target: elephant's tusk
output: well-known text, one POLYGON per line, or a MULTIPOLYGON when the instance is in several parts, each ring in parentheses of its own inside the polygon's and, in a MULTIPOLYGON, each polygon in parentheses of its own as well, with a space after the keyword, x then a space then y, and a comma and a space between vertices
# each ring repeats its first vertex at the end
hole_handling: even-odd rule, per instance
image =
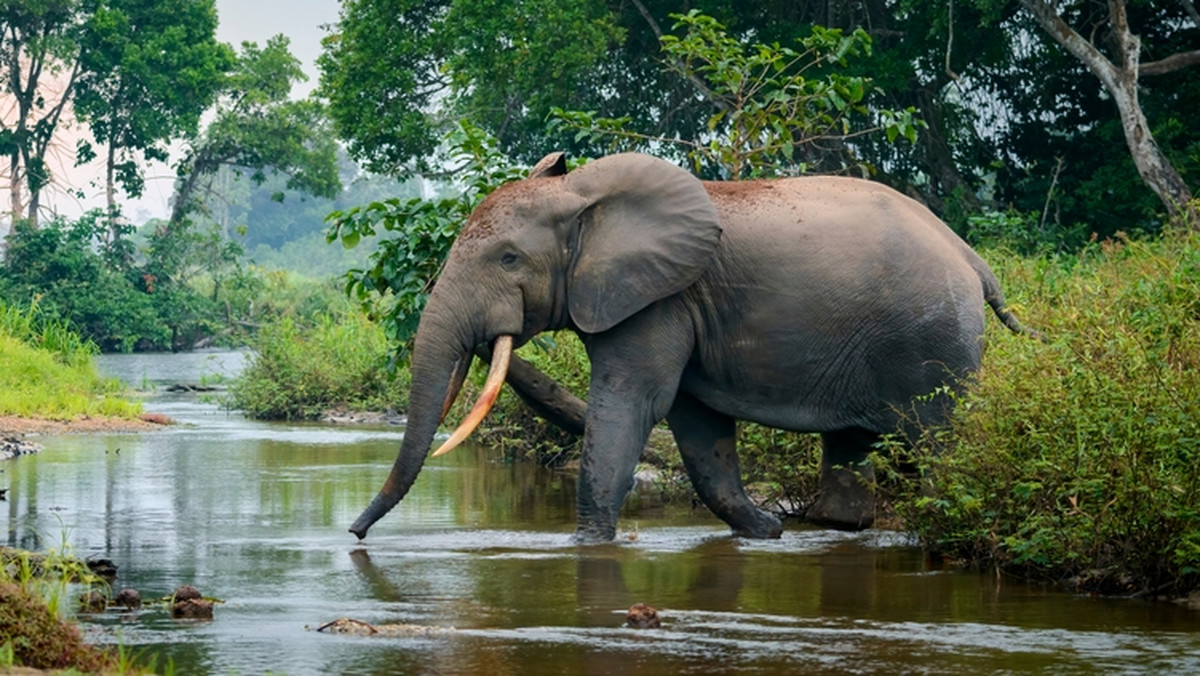
POLYGON ((439 426, 444 420, 450 409, 453 405, 460 391, 469 370, 473 358, 472 354, 469 352, 457 362, 453 370, 447 393, 438 422, 439 426))
POLYGON ((505 379, 512 350, 512 336, 504 335, 496 339, 490 368, 481 395, 469 413, 459 426, 445 442, 431 454, 432 458, 448 452, 454 448, 473 432, 493 406, 505 379))

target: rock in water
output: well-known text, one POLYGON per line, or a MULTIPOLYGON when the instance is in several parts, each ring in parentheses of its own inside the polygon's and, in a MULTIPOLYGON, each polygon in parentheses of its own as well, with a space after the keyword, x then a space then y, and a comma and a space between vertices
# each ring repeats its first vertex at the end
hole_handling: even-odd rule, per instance
POLYGON ((644 603, 639 602, 630 607, 626 617, 626 624, 631 627, 640 629, 653 628, 661 628, 661 623, 656 609, 644 603))

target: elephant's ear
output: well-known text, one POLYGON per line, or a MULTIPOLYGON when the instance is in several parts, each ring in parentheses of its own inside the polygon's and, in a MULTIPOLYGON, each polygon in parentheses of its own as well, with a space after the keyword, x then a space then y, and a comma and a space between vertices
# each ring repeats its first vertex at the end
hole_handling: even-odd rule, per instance
POLYGON ((527 178, 534 178, 560 176, 567 173, 566 158, 565 153, 561 152, 555 152, 547 155, 540 160, 530 171, 527 178))
POLYGON ((714 255, 721 233, 718 214, 701 182, 689 173, 668 162, 647 155, 621 154, 590 162, 567 175, 567 188, 583 197, 590 206, 582 213, 578 245, 569 279, 568 306, 573 321, 583 332, 603 332, 655 301, 684 290, 700 277, 714 255))

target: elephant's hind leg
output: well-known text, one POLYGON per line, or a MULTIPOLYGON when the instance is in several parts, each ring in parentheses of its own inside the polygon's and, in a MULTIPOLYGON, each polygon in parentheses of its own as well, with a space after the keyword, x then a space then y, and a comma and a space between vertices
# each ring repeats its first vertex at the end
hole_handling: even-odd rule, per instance
POLYGON ((806 513, 806 519, 816 525, 843 530, 863 530, 873 525, 875 508, 874 481, 874 468, 865 463, 873 444, 879 439, 879 435, 864 429, 854 428, 822 433, 823 453, 821 468, 821 491, 817 500, 806 513))
POLYGON ((714 514, 730 525, 736 535, 753 538, 777 538, 782 534, 782 524, 778 518, 758 508, 745 493, 736 452, 736 429, 734 419, 711 409, 689 395, 681 392, 677 396, 667 418, 691 481, 702 501, 714 514))

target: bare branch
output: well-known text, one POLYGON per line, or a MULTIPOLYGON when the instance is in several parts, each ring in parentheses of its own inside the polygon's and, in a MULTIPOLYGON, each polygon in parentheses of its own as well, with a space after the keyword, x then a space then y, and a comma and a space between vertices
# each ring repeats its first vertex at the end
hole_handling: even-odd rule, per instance
POLYGON ((945 61, 944 68, 945 72, 950 78, 956 82, 960 81, 960 76, 954 72, 951 66, 951 58, 954 34, 953 29, 953 8, 954 0, 947 0, 948 22, 948 34, 945 55, 945 61))
POLYGON ((1149 76, 1162 75, 1189 67, 1200 63, 1200 50, 1178 53, 1160 60, 1146 63, 1141 63, 1138 70, 1139 76, 1149 76))

